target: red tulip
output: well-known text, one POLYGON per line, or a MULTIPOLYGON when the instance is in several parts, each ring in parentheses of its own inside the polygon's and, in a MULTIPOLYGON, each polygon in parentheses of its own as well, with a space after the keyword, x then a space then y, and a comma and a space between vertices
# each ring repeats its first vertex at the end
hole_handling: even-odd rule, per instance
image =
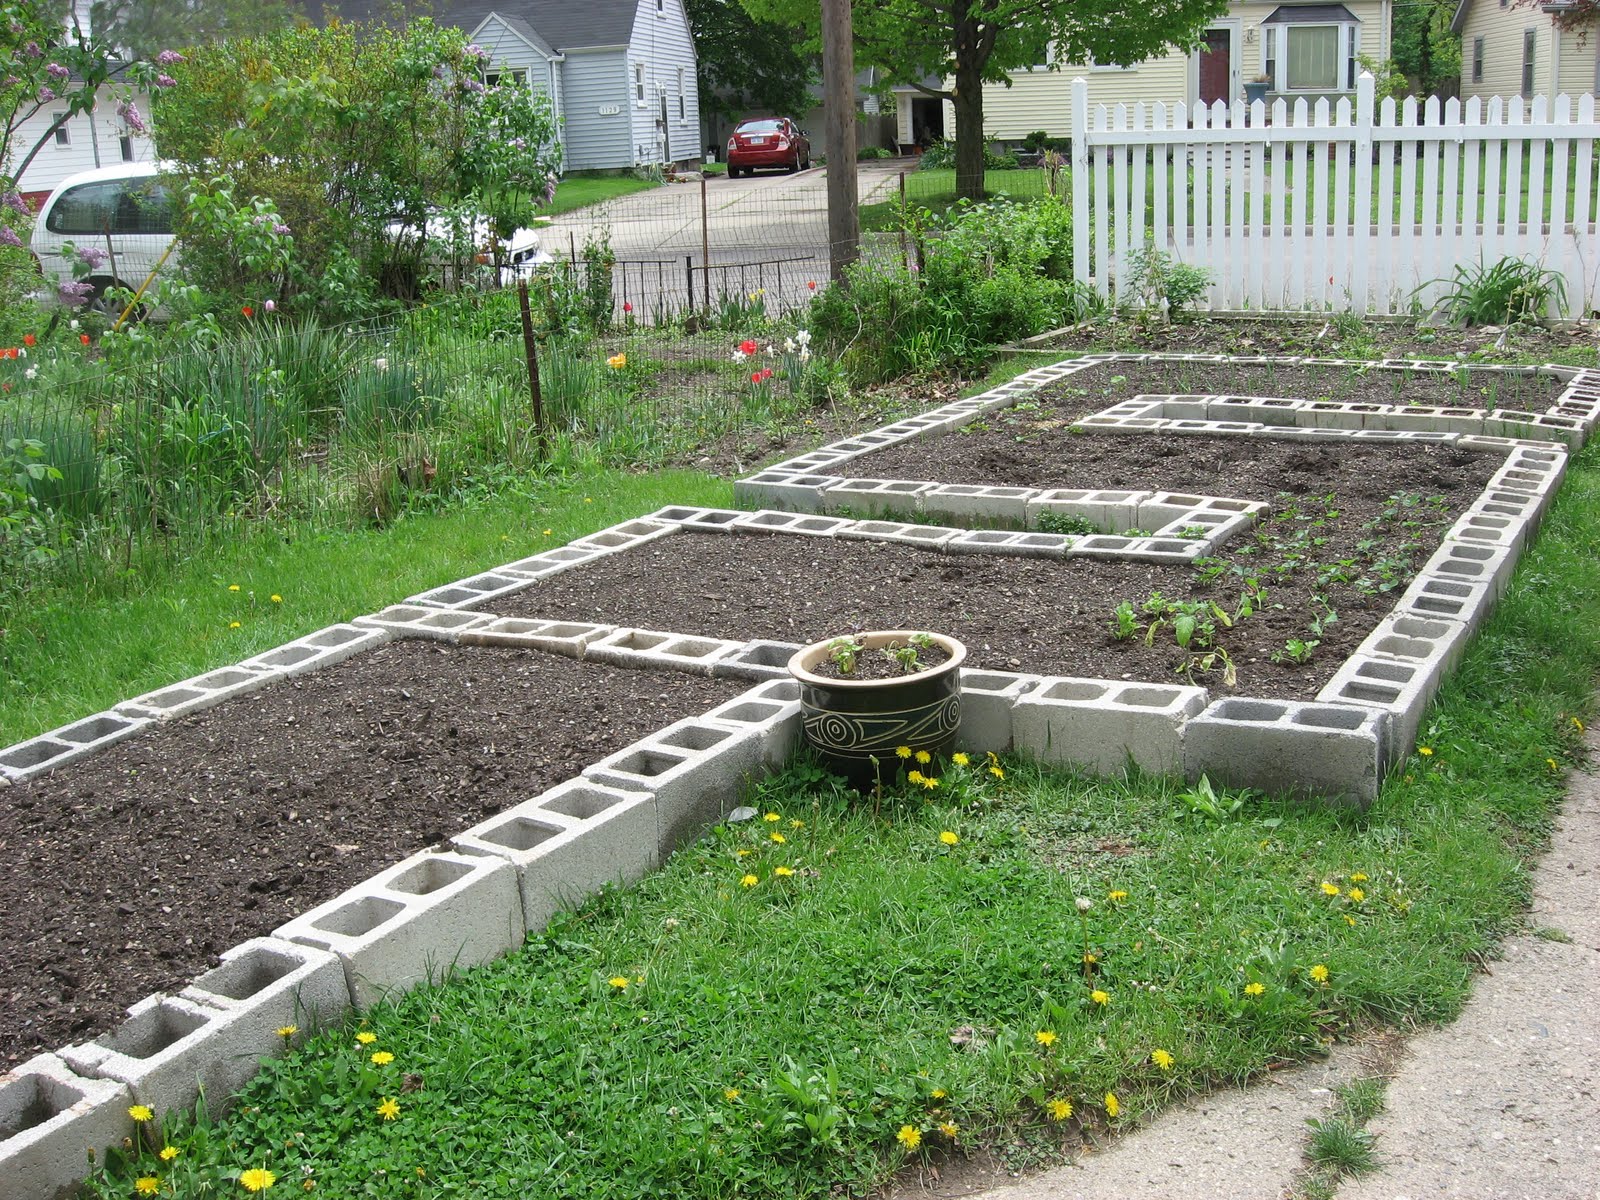
POLYGON ((762 372, 758 371, 751 374, 751 383, 760 383, 763 378, 762 372))
POLYGON ((23 341, 26 346, 31 347, 35 345, 37 340, 35 336, 31 333, 29 333, 24 335, 23 341))
POLYGON ((251 306, 246 305, 241 308, 242 314, 247 318, 253 317, 254 310, 251 306))
POLYGON ((86 346, 90 344, 90 338, 88 334, 80 334, 80 342, 86 346))
POLYGON ((758 347, 756 342, 752 340, 745 340, 739 344, 739 350, 747 356, 754 355, 757 351, 758 347))

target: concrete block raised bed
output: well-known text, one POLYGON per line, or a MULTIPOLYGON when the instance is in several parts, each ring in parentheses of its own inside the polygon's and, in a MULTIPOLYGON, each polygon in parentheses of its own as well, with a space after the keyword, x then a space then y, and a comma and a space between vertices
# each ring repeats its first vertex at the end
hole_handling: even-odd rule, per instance
POLYGON ((383 644, 392 636, 389 630, 338 623, 248 659, 241 663, 242 667, 274 670, 285 676, 293 676, 341 662, 356 654, 383 644))
POLYGON ((107 1151, 135 1133, 135 1125, 127 1111, 134 1098, 123 1083, 79 1076, 56 1055, 44 1054, 30 1059, 0 1077, 0 1177, 7 1200, 57 1200, 75 1193, 92 1160, 103 1163, 107 1151))
POLYGON ((153 718, 110 711, 87 717, 0 750, 0 781, 21 782, 118 742, 146 727, 153 718))
POLYGON ((1157 774, 1177 773, 1183 768, 1182 731, 1187 720, 1204 708, 1208 697, 1203 688, 1064 677, 1046 678, 1018 697, 1011 712, 1015 751, 1051 765, 1080 765, 1102 775, 1121 772, 1130 760, 1143 770, 1157 774))
POLYGON ((118 715, 168 720, 212 707, 234 697, 252 692, 282 678, 281 672, 257 667, 232 666, 218 669, 148 693, 117 705, 113 711, 118 715))
POLYGON ((400 604, 388 607, 377 613, 355 618, 351 623, 359 627, 381 629, 395 636, 422 638, 457 643, 462 632, 487 625, 495 619, 493 615, 415 605, 400 604))
POLYGON ((1348 706, 1259 699, 1231 698, 1217 701, 1186 724, 1183 739, 1183 771, 1192 781, 1204 774, 1216 785, 1254 788, 1270 793, 1322 798, 1366 806, 1376 797, 1389 756, 1388 713, 1348 706))

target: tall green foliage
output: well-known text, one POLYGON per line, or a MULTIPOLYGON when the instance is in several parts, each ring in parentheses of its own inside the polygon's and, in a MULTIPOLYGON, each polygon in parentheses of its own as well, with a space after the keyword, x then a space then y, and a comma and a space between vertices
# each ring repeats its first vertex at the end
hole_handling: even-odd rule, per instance
MULTIPOLYGON (((240 197, 267 197, 295 239, 284 297, 336 312, 359 311, 378 296, 410 296, 428 267, 445 256, 468 261, 475 248, 474 219, 486 213, 502 235, 527 221, 553 191, 558 154, 555 122, 546 98, 508 83, 487 88, 482 81, 483 53, 459 32, 420 19, 402 30, 335 24, 327 29, 308 27, 196 49, 176 71, 176 86, 163 92, 154 123, 158 151, 189 184, 204 191, 221 174, 240 197)), ((231 238, 214 238, 192 224, 182 231, 186 269, 208 288, 221 288, 234 271, 231 238)))

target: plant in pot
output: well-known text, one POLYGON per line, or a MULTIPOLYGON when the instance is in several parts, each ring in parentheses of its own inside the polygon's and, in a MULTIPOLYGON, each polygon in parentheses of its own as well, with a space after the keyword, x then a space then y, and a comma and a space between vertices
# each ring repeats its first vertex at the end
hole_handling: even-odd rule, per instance
POLYGON ((1264 73, 1256 76, 1244 85, 1246 104, 1252 104, 1258 100, 1265 101, 1272 84, 1272 78, 1264 73))
POLYGON ((960 722, 960 669, 967 653, 961 642, 940 634, 894 629, 847 635, 807 645, 792 656, 787 667, 799 684, 804 736, 828 769, 846 778, 856 789, 867 789, 879 783, 882 764, 896 762, 896 749, 909 746, 942 757, 952 751, 960 722))

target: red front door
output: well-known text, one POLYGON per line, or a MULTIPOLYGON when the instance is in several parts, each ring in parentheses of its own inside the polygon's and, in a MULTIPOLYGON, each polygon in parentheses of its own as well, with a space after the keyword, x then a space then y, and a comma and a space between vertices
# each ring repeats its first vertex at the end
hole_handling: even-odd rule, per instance
POLYGON ((1231 102, 1231 33, 1225 29, 1212 29, 1205 32, 1199 60, 1199 101, 1208 106, 1218 100, 1231 102))

